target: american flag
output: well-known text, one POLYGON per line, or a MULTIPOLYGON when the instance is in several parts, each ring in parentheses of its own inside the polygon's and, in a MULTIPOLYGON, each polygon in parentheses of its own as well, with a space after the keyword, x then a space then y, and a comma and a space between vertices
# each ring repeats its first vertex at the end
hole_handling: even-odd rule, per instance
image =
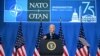
POLYGON ((2 45, 1 38, 0 36, 0 56, 5 56, 4 50, 2 45))
POLYGON ((17 34, 17 36, 15 44, 13 51, 12 56, 27 56, 25 48, 24 37, 23 39, 22 27, 22 23, 20 23, 19 26, 17 34))
POLYGON ((97 52, 96 56, 100 56, 100 38, 99 41, 97 48, 97 52))
MULTIPOLYGON (((79 40, 78 41, 77 45, 76 54, 74 55, 79 56, 89 56, 89 46, 85 45, 79 40)), ((81 38, 85 39, 85 36, 83 27, 82 23, 81 23, 79 35, 79 38, 81 38)))
POLYGON ((33 56, 40 56, 39 51, 39 47, 40 41, 43 36, 43 33, 42 22, 40 24, 38 35, 35 47, 34 51, 33 56))
POLYGON ((69 56, 68 49, 67 51, 66 44, 64 38, 62 27, 61 21, 60 23, 59 36, 60 38, 63 42, 63 55, 61 56, 69 56))

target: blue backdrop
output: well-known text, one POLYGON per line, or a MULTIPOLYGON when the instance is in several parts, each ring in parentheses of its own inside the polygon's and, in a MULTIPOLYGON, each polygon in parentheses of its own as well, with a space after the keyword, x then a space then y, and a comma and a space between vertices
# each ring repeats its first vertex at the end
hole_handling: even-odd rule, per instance
MULTIPOLYGON (((0 16, 1 14, 0 19, 0 36, 2 37, 2 41, 6 55, 7 56, 11 56, 15 42, 16 37, 18 28, 18 23, 13 22, 11 23, 4 23, 3 20, 3 6, 2 7, 1 5, 3 5, 3 2, 2 0, 0 3, 0 8, 1 6, 0 11, 0 16)), ((96 56, 95 53, 96 55, 97 41, 100 37, 100 18, 99 20, 100 16, 99 14, 100 10, 99 2, 100 2, 99 0, 97 0, 97 5, 96 3, 97 7, 97 23, 84 23, 83 26, 84 24, 85 35, 87 40, 90 45, 90 52, 91 56, 96 56)), ((76 44, 79 33, 80 24, 78 23, 62 23, 64 37, 67 45, 66 44, 69 54, 71 55, 69 56, 74 56, 76 48, 76 44)), ((37 37, 39 28, 39 23, 27 23, 23 22, 22 25, 23 34, 25 41, 25 45, 27 53, 28 56, 32 56, 34 50, 35 44, 36 41, 35 41, 37 37)), ((43 30, 44 34, 45 34, 49 32, 48 29, 50 23, 43 23, 43 30)), ((59 23, 52 23, 56 25, 56 33, 58 33, 59 29, 59 23)))

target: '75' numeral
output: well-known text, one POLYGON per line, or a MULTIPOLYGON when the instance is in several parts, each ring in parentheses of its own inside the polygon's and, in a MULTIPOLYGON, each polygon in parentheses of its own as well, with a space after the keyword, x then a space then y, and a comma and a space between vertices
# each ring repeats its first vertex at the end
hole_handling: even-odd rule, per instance
POLYGON ((86 4, 86 6, 84 10, 83 9, 83 13, 86 13, 87 10, 91 11, 93 16, 94 14, 94 10, 91 8, 94 8, 94 6, 89 6, 90 4, 90 2, 82 2, 82 4, 86 4))

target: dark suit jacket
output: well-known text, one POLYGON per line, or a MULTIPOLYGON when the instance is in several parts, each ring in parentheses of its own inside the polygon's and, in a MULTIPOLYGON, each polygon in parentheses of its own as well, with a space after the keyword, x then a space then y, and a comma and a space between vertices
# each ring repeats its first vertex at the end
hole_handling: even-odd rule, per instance
MULTIPOLYGON (((52 39, 59 39, 59 36, 58 35, 54 33, 53 35, 52 33, 52 39)), ((49 33, 44 36, 48 37, 45 39, 51 39, 50 33, 49 33)))

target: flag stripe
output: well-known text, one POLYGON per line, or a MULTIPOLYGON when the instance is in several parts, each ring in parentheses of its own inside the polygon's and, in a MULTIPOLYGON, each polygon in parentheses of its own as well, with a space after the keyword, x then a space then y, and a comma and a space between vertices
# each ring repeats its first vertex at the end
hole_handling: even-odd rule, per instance
POLYGON ((15 52, 18 54, 14 56, 19 56, 21 54, 19 52, 15 52))
POLYGON ((85 55, 87 56, 88 54, 86 46, 84 46, 83 50, 85 55))
POLYGON ((14 48, 12 56, 13 56, 17 55, 16 50, 15 48, 14 48))
POLYGON ((69 56, 68 53, 68 52, 65 45, 63 47, 64 51, 63 56, 69 56))
POLYGON ((5 56, 5 55, 2 45, 0 43, 0 54, 1 56, 5 56))
POLYGON ((100 49, 98 47, 97 50, 97 54, 95 55, 100 56, 100 49))
POLYGON ((35 52, 37 56, 41 56, 40 55, 37 49, 35 47, 35 52))
POLYGON ((76 55, 77 56, 88 56, 88 52, 86 46, 82 47, 84 48, 78 49, 77 48, 76 55))
POLYGON ((22 54, 24 56, 25 56, 24 51, 22 50, 25 50, 21 48, 22 54))
POLYGON ((80 54, 78 49, 77 48, 76 55, 77 56, 81 56, 81 54, 80 54))
POLYGON ((97 56, 100 56, 100 53, 98 52, 97 51, 97 56))
POLYGON ((19 56, 22 56, 21 49, 19 47, 18 51, 17 51, 19 56))
POLYGON ((83 56, 81 49, 79 49, 79 54, 80 52, 81 56, 83 56))
POLYGON ((0 56, 3 56, 3 54, 1 50, 0 51, 0 56))
POLYGON ((37 56, 35 52, 34 52, 33 56, 37 56))
POLYGON ((79 49, 81 50, 83 56, 85 55, 84 50, 84 48, 79 49))
POLYGON ((75 56, 78 56, 79 54, 77 52, 75 56))
POLYGON ((66 46, 64 44, 64 49, 67 54, 68 54, 68 52, 66 46))
POLYGON ((26 54, 25 47, 26 46, 22 46, 22 48, 24 56, 28 56, 26 54))

